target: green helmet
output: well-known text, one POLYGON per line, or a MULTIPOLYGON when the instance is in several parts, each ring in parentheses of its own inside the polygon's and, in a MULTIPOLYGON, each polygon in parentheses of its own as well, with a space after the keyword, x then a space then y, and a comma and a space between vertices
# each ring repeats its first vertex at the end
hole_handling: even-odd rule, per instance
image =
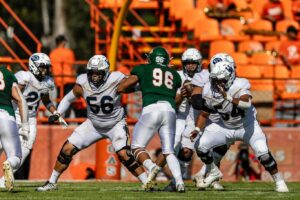
POLYGON ((163 66, 168 66, 169 62, 170 62, 170 58, 169 54, 166 49, 160 46, 153 48, 147 56, 148 58, 148 62, 151 64, 157 64, 163 66))

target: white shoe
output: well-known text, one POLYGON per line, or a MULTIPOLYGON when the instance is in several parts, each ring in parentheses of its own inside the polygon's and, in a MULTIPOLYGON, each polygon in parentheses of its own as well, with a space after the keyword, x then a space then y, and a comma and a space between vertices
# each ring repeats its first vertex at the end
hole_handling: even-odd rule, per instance
POLYGON ((276 187, 275 191, 280 192, 289 192, 289 190, 284 180, 281 180, 276 182, 276 187))
POLYGON ((204 180, 204 176, 202 175, 195 175, 193 179, 194 183, 195 182, 197 188, 198 186, 198 185, 202 184, 203 180, 204 180))
POLYGON ((182 184, 177 184, 176 187, 176 191, 181 193, 185 192, 185 187, 184 183, 180 183, 182 184))
POLYGON ((59 189, 57 188, 57 184, 53 183, 51 183, 48 181, 42 186, 37 188, 36 191, 44 192, 47 191, 51 191, 59 189))
POLYGON ((217 168, 212 169, 211 171, 205 179, 197 185, 198 189, 203 189, 208 187, 214 182, 221 179, 223 175, 221 171, 216 167, 217 168))
POLYGON ((11 191, 13 189, 14 185, 14 178, 13 171, 9 162, 7 161, 6 160, 3 164, 3 171, 5 188, 9 191, 11 191))
POLYGON ((219 181, 216 181, 211 184, 213 188, 213 189, 218 190, 224 190, 224 188, 220 183, 219 181))

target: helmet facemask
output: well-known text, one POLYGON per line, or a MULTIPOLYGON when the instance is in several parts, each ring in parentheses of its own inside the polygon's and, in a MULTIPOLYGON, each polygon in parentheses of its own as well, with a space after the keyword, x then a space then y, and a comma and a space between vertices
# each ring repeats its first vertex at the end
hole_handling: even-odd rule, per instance
POLYGON ((103 84, 106 79, 107 75, 107 72, 105 70, 91 69, 87 71, 87 74, 89 82, 93 84, 94 86, 98 88, 103 84))
POLYGON ((42 53, 34 53, 29 59, 29 69, 32 74, 40 81, 44 80, 47 76, 50 76, 50 72, 51 64, 49 57, 46 54, 42 53))
POLYGON ((94 55, 89 61, 87 65, 87 74, 89 83, 98 88, 104 83, 109 75, 109 69, 110 65, 106 57, 102 55, 94 55))
POLYGON ((200 52, 195 48, 187 48, 189 49, 185 50, 183 54, 181 59, 183 68, 183 72, 189 76, 189 77, 193 77, 195 73, 200 72, 201 70, 202 60, 202 56, 200 52))
POLYGON ((235 74, 234 65, 233 67, 231 63, 224 61, 220 61, 222 62, 217 63, 213 69, 212 70, 209 76, 210 76, 211 88, 213 92, 219 92, 219 87, 221 87, 226 91, 228 91, 235 79, 235 74))

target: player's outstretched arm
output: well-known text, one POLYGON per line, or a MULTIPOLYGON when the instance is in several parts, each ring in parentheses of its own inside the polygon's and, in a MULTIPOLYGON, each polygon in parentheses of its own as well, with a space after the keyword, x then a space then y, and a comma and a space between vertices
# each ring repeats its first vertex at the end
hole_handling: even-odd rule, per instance
POLYGON ((15 101, 16 101, 19 108, 21 119, 22 125, 20 133, 26 139, 28 139, 29 135, 29 131, 28 116, 28 108, 27 103, 20 89, 16 83, 14 83, 12 89, 12 96, 15 101))
POLYGON ((117 89, 117 92, 120 93, 128 93, 133 92, 135 91, 135 87, 138 82, 139 79, 138 78, 136 75, 132 75, 128 76, 129 77, 123 79, 120 83, 117 89))
POLYGON ((201 135, 203 133, 206 123, 207 120, 210 114, 210 113, 203 111, 201 111, 200 114, 199 114, 195 124, 195 128, 190 134, 190 138, 193 143, 194 139, 198 136, 199 133, 201 135))

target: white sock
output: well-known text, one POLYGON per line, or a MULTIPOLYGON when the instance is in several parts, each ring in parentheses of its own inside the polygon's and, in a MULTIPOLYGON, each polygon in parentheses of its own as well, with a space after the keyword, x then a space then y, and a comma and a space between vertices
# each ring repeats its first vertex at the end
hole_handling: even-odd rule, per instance
POLYGON ((167 163, 172 173, 172 174, 176 181, 176 184, 181 184, 183 183, 182 176, 179 163, 177 159, 174 154, 169 154, 166 158, 167 163))
POLYGON ((57 183, 59 176, 60 178, 61 173, 56 171, 57 170, 53 170, 53 171, 49 180, 50 183, 57 183))
POLYGON ((195 176, 198 176, 205 177, 205 176, 207 172, 207 168, 205 164, 201 167, 201 168, 196 174, 195 176))
POLYGON ((149 159, 147 159, 143 162, 143 166, 149 171, 151 171, 152 168, 156 166, 156 164, 151 161, 153 160, 149 159))
POLYGON ((214 163, 213 161, 211 164, 207 164, 206 167, 207 173, 208 173, 213 170, 217 168, 218 168, 214 163))
POLYGON ((182 177, 186 178, 184 179, 188 179, 191 178, 187 176, 189 176, 189 170, 190 162, 180 161, 182 160, 178 159, 180 166, 182 177))
POLYGON ((274 182, 283 181, 284 181, 284 180, 281 173, 277 172, 276 174, 271 175, 274 181, 274 182))
POLYGON ((147 182, 147 176, 146 172, 144 172, 138 176, 138 178, 143 184, 147 182))
POLYGON ((21 161, 22 160, 18 157, 16 156, 12 156, 7 159, 7 160, 11 166, 13 170, 13 171, 19 169, 21 161))

